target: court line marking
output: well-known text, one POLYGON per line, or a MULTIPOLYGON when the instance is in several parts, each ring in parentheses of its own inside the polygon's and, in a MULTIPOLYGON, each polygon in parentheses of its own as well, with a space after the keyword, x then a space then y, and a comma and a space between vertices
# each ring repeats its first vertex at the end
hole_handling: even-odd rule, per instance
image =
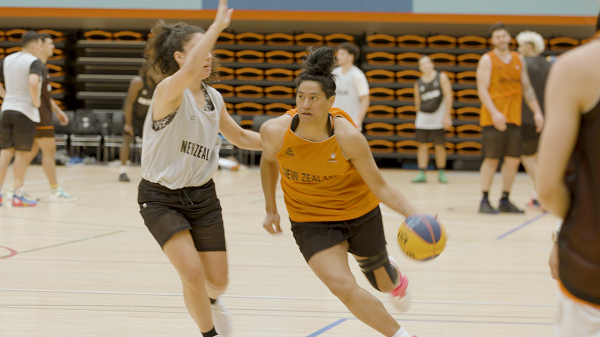
POLYGON ((94 239, 102 237, 116 234, 121 233, 126 231, 124 230, 119 230, 121 231, 117 231, 90 237, 87 237, 58 244, 42 247, 28 250, 20 252, 17 252, 17 254, 10 255, 0 256, 0 259, 6 258, 22 254, 41 250, 45 249, 52 248, 78 242, 94 239))
POLYGON ((13 256, 18 254, 19 253, 15 250, 11 248, 3 246, 0 246, 0 248, 3 248, 9 251, 10 253, 11 254, 0 257, 0 259, 4 259, 9 258, 13 256))
POLYGON ((548 214, 547 212, 545 213, 543 213, 533 218, 505 233, 496 238, 498 240, 502 239, 507 236, 519 230, 536 221, 542 218, 548 214))
POLYGON ((315 337, 322 334, 327 331, 339 325, 348 320, 349 319, 343 318, 334 322, 315 332, 307 336, 308 337, 315 337))
MULTIPOLYGON (((65 293, 105 294, 122 295, 139 295, 162 296, 182 296, 182 294, 170 293, 148 293, 126 292, 85 291, 77 290, 61 290, 39 289, 27 289, 5 288, 0 288, 0 291, 31 292, 42 292, 65 293)), ((525 306, 548 307, 553 307, 557 304, 541 303, 521 303, 499 302, 474 302, 452 301, 413 301, 413 303, 430 304, 447 304, 470 305, 488 305, 511 306, 525 306)), ((281 300, 309 300, 332 301, 340 301, 336 298, 323 298, 301 297, 289 297, 267 296, 226 295, 220 295, 224 298, 262 299, 281 300)), ((383 302, 387 302, 390 300, 380 300, 383 302)))

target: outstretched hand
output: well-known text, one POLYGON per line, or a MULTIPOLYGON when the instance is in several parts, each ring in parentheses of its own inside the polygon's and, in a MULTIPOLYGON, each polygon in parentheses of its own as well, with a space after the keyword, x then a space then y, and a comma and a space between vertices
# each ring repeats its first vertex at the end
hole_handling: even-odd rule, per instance
POLYGON ((228 5, 228 1, 226 0, 219 0, 219 3, 214 23, 218 28, 222 30, 229 26, 229 25, 231 21, 232 14, 234 10, 229 8, 228 5))

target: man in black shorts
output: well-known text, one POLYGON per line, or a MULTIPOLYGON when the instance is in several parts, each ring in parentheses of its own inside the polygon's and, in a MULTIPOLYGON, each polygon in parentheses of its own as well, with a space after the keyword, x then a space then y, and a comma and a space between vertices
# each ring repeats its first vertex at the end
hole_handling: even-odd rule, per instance
POLYGON ((126 182, 130 181, 126 173, 126 164, 129 157, 129 151, 130 145, 134 140, 136 136, 141 138, 143 135, 143 127, 146 115, 156 86, 159 82, 159 79, 150 68, 144 65, 139 74, 131 80, 126 99, 124 104, 125 120, 123 139, 123 143, 119 154, 121 165, 119 180, 126 182))
MULTIPOLYGON (((544 111, 544 94, 546 82, 551 65, 544 57, 539 55, 544 51, 545 46, 543 38, 540 34, 530 31, 524 31, 517 35, 516 39, 519 45, 519 53, 524 57, 529 77, 541 109, 544 111)), ((526 170, 535 183, 536 180, 537 164, 537 153, 540 134, 536 129, 534 114, 524 100, 522 106, 522 115, 521 136, 522 140, 521 155, 521 161, 526 170)), ((534 188, 528 207, 531 209, 539 209, 540 205, 534 188)))
MULTIPOLYGON (((15 156, 14 167, 14 178, 15 194, 12 201, 13 206, 35 206, 37 201, 29 200, 23 196, 23 187, 26 170, 29 164, 30 152, 33 146, 36 130, 36 125, 40 120, 38 109, 41 103, 40 94, 41 78, 43 78, 44 65, 38 58, 41 51, 41 40, 39 34, 31 30, 22 35, 22 51, 7 56, 0 68, 0 80, 6 84, 6 91, 2 90, 0 93, 3 97, 1 128, 0 175, 0 189, 4 182, 11 159, 15 156)), ((0 193, 0 206, 3 200, 0 193)))

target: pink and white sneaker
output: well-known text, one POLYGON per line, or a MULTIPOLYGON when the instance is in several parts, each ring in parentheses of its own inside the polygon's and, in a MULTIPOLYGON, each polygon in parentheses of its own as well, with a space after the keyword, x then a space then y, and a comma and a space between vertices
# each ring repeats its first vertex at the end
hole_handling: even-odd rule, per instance
POLYGON ((409 281, 406 275, 401 273, 397 264, 394 258, 390 256, 389 258, 390 262, 396 269, 398 273, 399 277, 399 283, 389 294, 391 298, 391 303, 395 306, 397 310, 403 313, 407 312, 410 308, 411 302, 411 293, 409 290, 409 281))

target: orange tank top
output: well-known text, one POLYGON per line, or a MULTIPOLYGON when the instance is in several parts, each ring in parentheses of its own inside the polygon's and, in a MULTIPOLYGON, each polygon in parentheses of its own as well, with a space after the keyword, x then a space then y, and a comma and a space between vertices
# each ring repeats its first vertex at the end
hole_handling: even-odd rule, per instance
MULTIPOLYGON (((370 190, 350 161, 346 159, 334 135, 323 141, 315 142, 304 139, 295 134, 290 127, 286 132, 281 149, 276 155, 278 160, 281 176, 281 184, 284 194, 284 198, 290 219, 296 222, 318 222, 341 221, 354 219, 364 215, 378 206, 379 201, 370 190)), ((341 109, 333 108, 328 111, 334 118, 339 115, 351 121, 350 117, 341 109)), ((287 112, 292 116, 296 116, 297 110, 293 109, 287 112)))
MULTIPOLYGON (((518 52, 509 52, 512 56, 510 63, 507 64, 501 61, 493 51, 486 53, 491 58, 492 64, 491 78, 489 90, 492 100, 497 109, 504 114, 507 119, 507 123, 513 124, 521 126, 521 112, 523 96, 521 82, 521 76, 522 66, 518 52)), ((480 126, 490 126, 494 124, 488 109, 482 104, 480 115, 480 126)))

